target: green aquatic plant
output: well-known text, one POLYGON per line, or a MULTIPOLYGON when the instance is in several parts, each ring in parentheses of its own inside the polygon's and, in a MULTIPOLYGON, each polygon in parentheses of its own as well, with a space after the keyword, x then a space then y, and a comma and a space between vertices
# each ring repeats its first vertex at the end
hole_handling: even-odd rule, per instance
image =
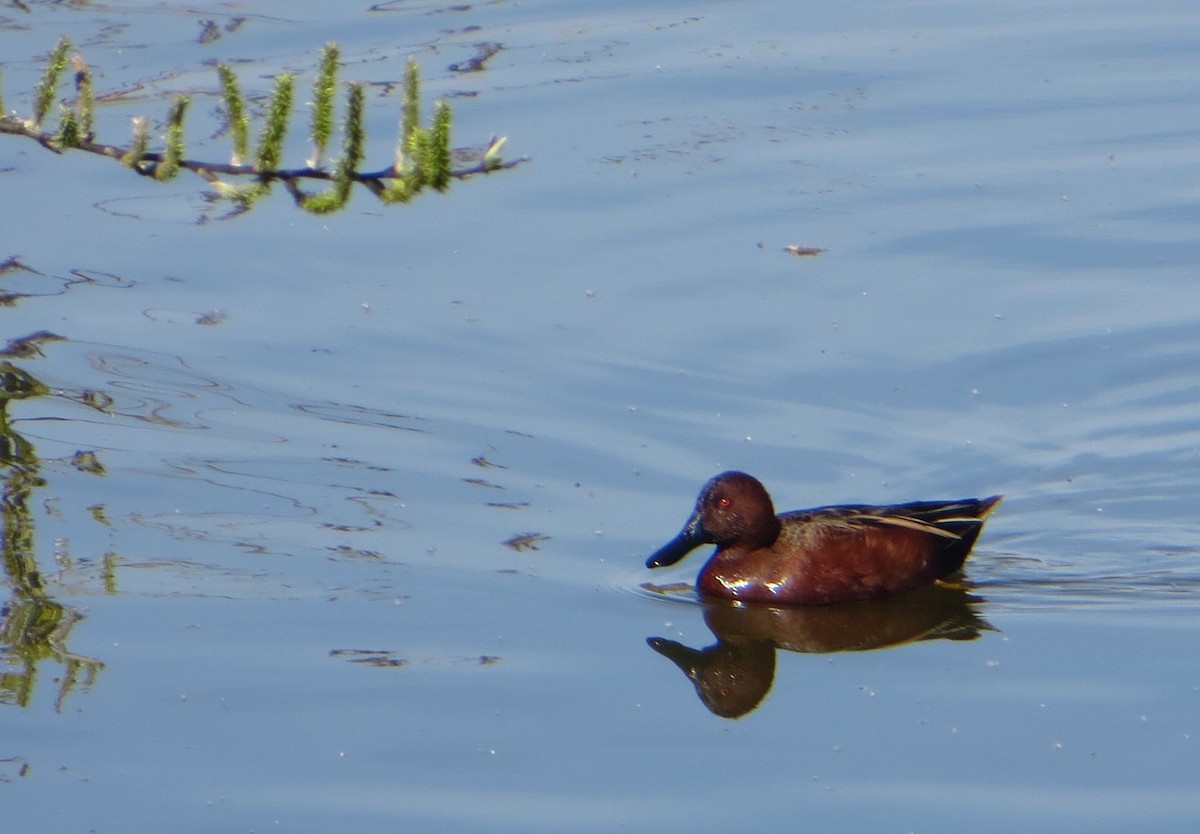
POLYGON ((284 147, 293 111, 296 77, 288 72, 278 75, 263 117, 257 146, 252 157, 249 148, 251 119, 237 76, 227 64, 216 66, 225 124, 232 146, 229 163, 215 163, 187 158, 184 120, 192 97, 176 96, 167 115, 162 150, 154 150, 146 116, 132 119, 132 135, 127 145, 100 143, 94 135, 94 77, 81 55, 71 56, 72 42, 64 36, 53 49, 34 95, 31 118, 0 115, 0 133, 24 136, 57 153, 80 150, 116 159, 136 173, 166 182, 185 170, 203 178, 219 196, 248 207, 269 192, 273 184, 281 181, 300 207, 314 213, 328 213, 346 207, 356 184, 363 185, 384 203, 406 202, 427 188, 445 192, 454 180, 517 166, 526 160, 503 161, 499 153, 506 140, 493 137, 482 153, 455 152, 451 143, 452 110, 446 103, 437 101, 428 127, 420 122, 421 77, 418 64, 410 58, 404 71, 399 132, 393 164, 377 171, 361 170, 366 156, 366 85, 359 81, 342 85, 338 78, 342 53, 333 42, 323 48, 313 87, 310 135, 313 151, 303 167, 284 168, 284 147), (53 107, 68 63, 74 68, 74 95, 69 104, 60 105, 58 128, 50 132, 43 126, 53 107), (342 154, 329 165, 325 161, 335 130, 335 100, 340 89, 345 89, 345 114, 342 124, 342 154), (328 181, 328 190, 313 194, 300 188, 304 180, 328 181), (454 168, 454 158, 474 158, 470 166, 454 168))

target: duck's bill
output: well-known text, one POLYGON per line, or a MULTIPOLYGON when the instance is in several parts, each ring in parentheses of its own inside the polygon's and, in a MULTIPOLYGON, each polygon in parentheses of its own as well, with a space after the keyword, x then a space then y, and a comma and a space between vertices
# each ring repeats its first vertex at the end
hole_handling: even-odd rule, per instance
POLYGON ((646 563, 647 568, 654 568, 672 565, 680 561, 694 549, 702 545, 713 543, 712 538, 703 530, 699 513, 695 513, 688 521, 681 532, 673 539, 649 557, 646 563))

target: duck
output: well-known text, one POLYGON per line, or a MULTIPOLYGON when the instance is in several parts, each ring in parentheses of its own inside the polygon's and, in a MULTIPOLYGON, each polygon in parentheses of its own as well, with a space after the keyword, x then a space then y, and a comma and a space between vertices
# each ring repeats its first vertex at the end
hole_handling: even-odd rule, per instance
POLYGON ((902 503, 889 505, 833 505, 776 514, 771 497, 759 479, 740 471, 727 471, 712 478, 702 488, 693 511, 680 533, 646 560, 648 569, 674 565, 702 544, 716 544, 716 548, 698 575, 697 590, 703 598, 779 606, 819 605, 884 598, 933 584, 961 570, 988 517, 1004 496, 902 503))

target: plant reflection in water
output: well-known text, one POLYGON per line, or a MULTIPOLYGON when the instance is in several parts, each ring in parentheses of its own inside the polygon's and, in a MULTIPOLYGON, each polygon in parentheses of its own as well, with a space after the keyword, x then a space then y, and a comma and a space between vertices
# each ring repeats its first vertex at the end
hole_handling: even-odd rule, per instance
POLYGON ((68 694, 78 686, 90 687, 103 664, 97 660, 72 653, 66 645, 72 628, 84 617, 79 612, 52 599, 47 591, 36 558, 34 526, 30 509, 31 496, 46 483, 41 476, 41 465, 32 443, 11 428, 8 408, 11 401, 50 396, 49 388, 5 358, 0 363, 0 500, 4 576, 10 588, 10 597, 0 608, 0 703, 26 707, 32 702, 40 664, 47 660, 60 664, 65 670, 57 679, 59 688, 54 701, 56 710, 61 711, 68 694))

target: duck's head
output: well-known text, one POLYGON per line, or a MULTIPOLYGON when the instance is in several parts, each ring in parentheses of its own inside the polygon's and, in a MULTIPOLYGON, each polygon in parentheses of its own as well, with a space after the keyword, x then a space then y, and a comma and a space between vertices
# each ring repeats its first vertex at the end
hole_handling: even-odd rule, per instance
POLYGON ((693 512, 680 533, 671 541, 650 556, 646 563, 647 567, 654 568, 675 564, 697 547, 706 544, 716 544, 720 549, 741 544, 752 549, 773 544, 781 528, 770 497, 759 480, 743 472, 729 471, 713 477, 702 489, 693 512))

